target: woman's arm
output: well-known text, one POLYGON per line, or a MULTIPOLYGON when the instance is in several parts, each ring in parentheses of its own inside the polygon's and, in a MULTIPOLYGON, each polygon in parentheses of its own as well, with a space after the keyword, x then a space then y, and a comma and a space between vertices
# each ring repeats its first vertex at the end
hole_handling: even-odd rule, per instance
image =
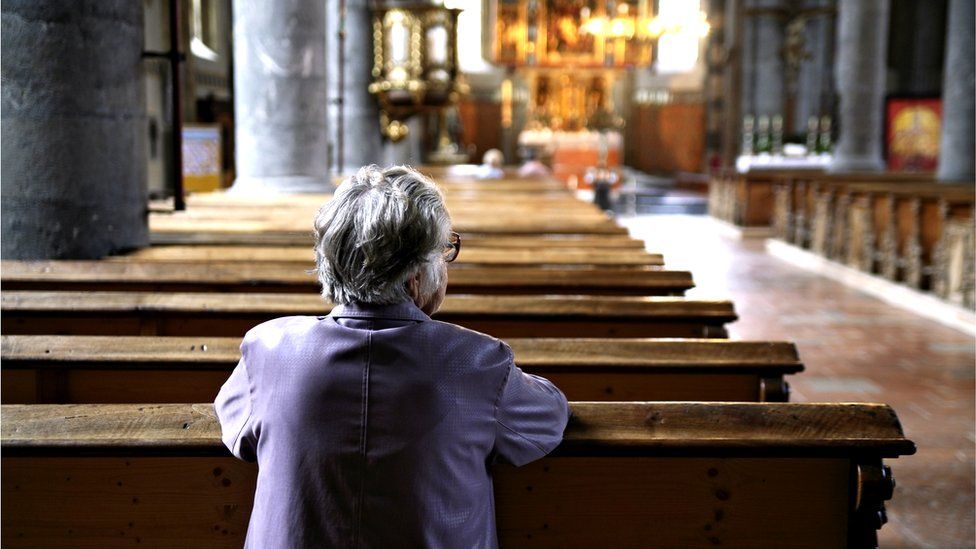
POLYGON ((236 457, 246 461, 256 461, 256 454, 257 438, 253 429, 250 382, 243 357, 228 379, 221 388, 216 398, 214 405, 216 414, 221 426, 222 440, 225 445, 236 457))
POLYGON ((496 410, 496 433, 495 452, 506 461, 518 466, 540 458, 552 451, 562 440, 563 432, 566 426, 569 412, 567 400, 561 391, 545 378, 525 373, 510 360, 509 371, 500 393, 496 410))

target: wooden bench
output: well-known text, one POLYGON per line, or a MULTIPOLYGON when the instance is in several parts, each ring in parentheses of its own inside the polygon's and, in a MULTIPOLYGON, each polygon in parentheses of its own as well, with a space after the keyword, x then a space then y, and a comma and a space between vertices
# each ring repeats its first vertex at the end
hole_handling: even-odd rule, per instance
MULTIPOLYGON (((462 237, 465 250, 469 248, 499 248, 505 250, 544 250, 565 248, 583 250, 643 250, 645 246, 643 241, 624 235, 524 235, 514 236, 465 233, 462 237)), ((311 230, 289 231, 264 231, 257 233, 250 233, 225 229, 211 230, 192 230, 188 228, 168 231, 155 230, 149 234, 152 245, 208 246, 213 245, 240 246, 300 246, 311 247, 314 243, 314 238, 311 230)))
MULTIPOLYGON (((317 294, 321 287, 315 275, 308 272, 315 263, 247 262, 172 262, 102 261, 0 261, 0 280, 5 290, 143 291, 178 292, 291 292, 317 294)), ((695 285, 688 271, 668 271, 649 268, 591 267, 558 267, 500 266, 462 266, 450 269, 448 291, 452 294, 544 294, 649 296, 654 295, 681 295, 695 285)))
MULTIPOLYGON (((457 267, 470 265, 539 266, 558 266, 562 265, 616 267, 635 267, 664 266, 663 257, 659 254, 651 254, 639 249, 579 249, 573 248, 531 249, 527 248, 507 249, 470 246, 462 239, 462 252, 450 267, 457 267)), ((105 259, 115 261, 160 262, 198 262, 202 261, 223 262, 287 262, 309 264, 314 258, 312 246, 283 246, 277 247, 228 245, 162 246, 158 245, 105 259)))
MULTIPOLYGON (((803 370, 794 345, 783 342, 744 342, 721 340, 570 339, 508 339, 515 353, 516 361, 525 371, 549 378, 572 400, 601 401, 676 401, 787 402, 790 388, 783 377, 803 370)), ((240 359, 239 338, 116 336, 4 336, 0 340, 2 402, 9 404, 60 403, 83 403, 194 402, 213 401, 219 388, 240 359)))
MULTIPOLYGON (((553 217, 545 218, 535 215, 522 214, 506 215, 499 214, 475 219, 469 218, 453 219, 454 230, 461 233, 512 235, 544 234, 628 235, 627 229, 616 224, 608 218, 593 218, 581 219, 570 217, 553 217)), ((285 231, 308 232, 312 230, 312 217, 290 215, 275 219, 237 219, 217 218, 187 219, 177 215, 165 216, 155 215, 150 218, 149 226, 152 231, 191 231, 195 230, 210 231, 262 232, 267 231, 285 231)))
MULTIPOLYGON (((535 179, 522 181, 456 182, 446 181, 442 186, 456 231, 463 233, 520 235, 527 234, 593 234, 626 235, 627 231, 593 206, 576 200, 559 182, 535 179), (523 193, 516 196, 512 192, 523 193)), ((227 230, 251 232, 278 231, 309 231, 315 211, 332 198, 326 194, 296 197, 247 197, 214 193, 190 197, 187 210, 178 212, 168 211, 158 205, 152 208, 149 224, 153 231, 176 231, 227 230)))
MULTIPOLYGON (((150 202, 152 213, 174 214, 182 218, 197 215, 226 215, 233 217, 273 214, 283 210, 301 210, 308 220, 326 203, 333 199, 331 194, 274 195, 237 195, 215 192, 189 195, 186 200, 187 210, 177 212, 171 209, 169 202, 150 202)), ((469 212, 475 215, 487 215, 498 209, 504 214, 528 211, 541 211, 547 213, 558 211, 597 218, 606 218, 605 214, 591 203, 582 201, 565 192, 536 193, 529 195, 520 195, 515 199, 506 193, 484 193, 444 188, 445 205, 453 216, 462 211, 469 212)))
MULTIPOLYGON (((573 417, 561 446, 550 456, 520 469, 498 464, 493 470, 499 536, 501 547, 557 546, 570 547, 699 547, 703 546, 805 548, 875 547, 877 530, 884 522, 884 502, 892 497, 894 482, 882 459, 915 453, 914 444, 905 438, 893 410, 884 405, 826 404, 627 403, 571 403, 573 417)), ((210 404, 104 405, 2 405, 2 542, 7 548, 80 546, 97 547, 241 547, 255 490, 256 467, 230 458, 219 439, 219 429, 210 404)))
MULTIPOLYGON (((0 322, 2 333, 10 335, 50 334, 56 335, 142 335, 240 337, 254 325, 276 317, 294 315, 318 316, 328 314, 332 307, 317 295, 254 293, 177 293, 169 294, 134 292, 59 292, 6 290, 0 294, 0 322)), ((532 337, 606 337, 623 338, 646 337, 727 338, 724 325, 737 319, 732 303, 667 297, 594 296, 496 296, 454 295, 448 296, 435 319, 453 323, 501 338, 532 337)))

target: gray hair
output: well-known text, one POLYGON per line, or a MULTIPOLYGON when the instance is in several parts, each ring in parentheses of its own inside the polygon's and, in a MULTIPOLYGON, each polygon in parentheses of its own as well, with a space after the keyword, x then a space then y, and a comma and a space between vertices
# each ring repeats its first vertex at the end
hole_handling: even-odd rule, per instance
POLYGON ((322 285, 322 297, 338 304, 353 302, 380 304, 397 303, 411 299, 407 285, 410 278, 422 270, 420 294, 424 296, 431 296, 441 286, 443 273, 441 265, 443 248, 449 237, 451 221, 440 192, 432 181, 409 167, 397 166, 381 169, 375 166, 365 166, 339 186, 332 199, 319 210, 314 221, 316 235, 315 252, 317 276, 322 285))

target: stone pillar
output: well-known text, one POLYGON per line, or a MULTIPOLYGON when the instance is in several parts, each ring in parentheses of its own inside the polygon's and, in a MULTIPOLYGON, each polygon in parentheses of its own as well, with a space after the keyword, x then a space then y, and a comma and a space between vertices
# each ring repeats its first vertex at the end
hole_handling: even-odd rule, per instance
POLYGON ((327 72, 329 103, 328 125, 333 174, 351 174, 364 165, 384 163, 382 152, 383 145, 380 130, 378 105, 367 89, 372 79, 373 55, 373 38, 372 17, 369 0, 346 0, 346 15, 344 26, 340 26, 339 0, 327 0, 327 72), (344 28, 346 32, 344 47, 340 49, 339 28, 344 28), (339 112, 342 108, 341 151, 339 146, 340 136, 339 112), (344 74, 344 86, 340 89, 340 68, 344 74))
MULTIPOLYGON (((754 92, 756 86, 755 61, 755 52, 757 44, 755 36, 755 29, 754 18, 746 12, 753 6, 749 0, 739 0, 743 4, 737 8, 744 12, 741 17, 741 28, 734 31, 741 34, 739 41, 741 45, 740 68, 740 114, 737 125, 741 134, 742 117, 754 115, 756 110, 754 92)), ((728 13, 735 13, 734 3, 730 1, 726 8, 728 13)))
POLYGON ((974 154, 976 147, 974 136, 974 117, 976 113, 974 106, 974 0, 950 0, 949 7, 943 90, 943 119, 940 146, 940 155, 937 176, 939 180, 952 181, 972 181, 974 177, 974 154))
POLYGON ((723 33, 725 58, 723 62, 724 84, 723 88, 724 102, 721 141, 721 166, 726 167, 733 166, 741 149, 742 117, 744 112, 743 97, 743 89, 745 81, 744 48, 746 42, 743 36, 741 13, 742 5, 740 0, 725 0, 724 10, 723 33))
POLYGON ((890 0, 840 0, 839 5, 836 56, 836 84, 839 97, 839 138, 829 170, 834 172, 857 171, 883 171, 885 167, 882 155, 882 148, 887 40, 890 0))
MULTIPOLYGON (((806 131, 808 118, 832 114, 833 88, 832 76, 833 56, 833 15, 818 13, 807 18, 804 31, 805 41, 805 51, 811 56, 802 62, 797 76, 796 89, 796 101, 793 113, 793 133, 802 134, 806 131)), ((831 5, 830 0, 807 0, 803 7, 810 9, 827 8, 831 5)))
POLYGON ((321 192, 329 191, 327 132, 327 106, 325 68, 325 2, 310 0, 233 0, 234 65, 237 179, 233 187, 234 191, 321 192))
POLYGON ((62 0, 4 1, 0 10, 0 34, 2 38, 2 121, 0 135, 3 157, 0 179, 3 259, 96 258, 121 250, 148 245, 146 172, 147 124, 142 74, 143 24, 142 3, 129 0, 97 0, 66 2, 62 0))
POLYGON ((782 0, 753 0, 747 4, 760 11, 747 20, 753 28, 752 40, 755 40, 752 47, 754 76, 753 89, 753 114, 757 116, 768 116, 783 115, 785 108, 785 85, 784 62, 782 50, 784 43, 784 28, 781 14, 777 12, 785 7, 782 0))

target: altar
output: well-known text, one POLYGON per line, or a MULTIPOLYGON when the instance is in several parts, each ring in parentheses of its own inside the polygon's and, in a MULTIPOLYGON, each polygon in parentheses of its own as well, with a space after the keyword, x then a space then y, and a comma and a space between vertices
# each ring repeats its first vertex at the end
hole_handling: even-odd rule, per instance
POLYGON ((527 130, 520 133, 518 143, 521 150, 532 149, 537 157, 550 158, 554 176, 574 189, 589 189, 593 187, 587 179, 587 171, 597 167, 612 169, 619 169, 622 163, 623 141, 622 135, 616 131, 599 132, 586 130, 574 131, 554 131, 547 129, 527 130))

